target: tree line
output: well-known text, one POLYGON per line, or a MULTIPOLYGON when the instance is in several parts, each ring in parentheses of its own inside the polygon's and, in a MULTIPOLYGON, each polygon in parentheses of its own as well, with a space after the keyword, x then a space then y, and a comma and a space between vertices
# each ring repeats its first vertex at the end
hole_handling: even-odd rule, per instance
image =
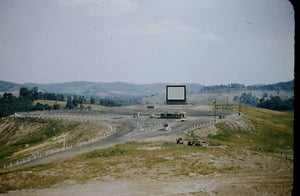
POLYGON ((15 96, 11 93, 4 93, 2 97, 0 99, 0 117, 8 116, 13 114, 16 112, 23 112, 30 111, 43 110, 60 109, 60 106, 56 103, 51 106, 51 105, 39 103, 38 101, 34 106, 33 101, 41 99, 46 100, 55 100, 59 101, 64 100, 64 96, 60 94, 57 95, 53 93, 45 93, 41 91, 39 91, 37 87, 32 88, 34 89, 28 90, 27 88, 23 87, 19 89, 19 96, 17 97, 15 96))
MULTIPOLYGON (((70 95, 65 99, 65 96, 62 94, 48 93, 41 91, 36 87, 34 87, 30 90, 22 86, 19 91, 19 96, 17 97, 10 93, 4 93, 0 98, 0 117, 3 117, 11 115, 17 112, 37 111, 44 110, 55 110, 62 109, 61 107, 57 102, 52 105, 42 103, 38 102, 34 104, 34 101, 41 100, 62 101, 66 101, 66 105, 62 108, 65 109, 82 109, 86 108, 82 105, 88 103, 88 102, 84 96, 70 95)), ((113 107, 114 106, 120 106, 119 102, 106 98, 100 99, 98 103, 101 105, 113 107)), ((94 98, 91 98, 89 104, 97 104, 94 98)))
POLYGON ((233 99, 234 102, 238 102, 241 104, 249 105, 258 107, 263 108, 280 111, 290 111, 294 110, 294 97, 292 97, 284 99, 279 96, 268 96, 267 92, 263 94, 261 98, 257 98, 254 94, 253 96, 252 93, 242 93, 240 97, 236 96, 233 99))
POLYGON ((259 85, 251 85, 247 86, 242 84, 236 83, 232 83, 227 85, 223 84, 204 87, 203 88, 200 92, 220 91, 239 90, 255 90, 268 91, 266 90, 273 91, 294 91, 294 80, 290 80, 292 81, 282 82, 280 82, 275 84, 259 85))

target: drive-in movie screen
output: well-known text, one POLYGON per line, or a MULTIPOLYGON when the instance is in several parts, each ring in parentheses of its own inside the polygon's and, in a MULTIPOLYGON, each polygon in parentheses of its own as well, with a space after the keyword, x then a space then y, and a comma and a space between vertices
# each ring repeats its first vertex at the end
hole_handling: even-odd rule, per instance
POLYGON ((167 86, 166 87, 166 99, 167 103, 172 102, 185 102, 186 100, 186 86, 182 85, 169 85, 167 86))

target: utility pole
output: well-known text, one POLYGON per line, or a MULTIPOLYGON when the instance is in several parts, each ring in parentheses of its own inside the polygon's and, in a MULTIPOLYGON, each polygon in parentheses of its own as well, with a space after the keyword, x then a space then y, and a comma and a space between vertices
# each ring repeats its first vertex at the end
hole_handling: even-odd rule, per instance
POLYGON ((214 107, 214 125, 216 122, 216 100, 213 101, 214 107))
POLYGON ((237 114, 241 115, 241 101, 242 97, 240 97, 239 100, 239 113, 237 114))
POLYGON ((228 97, 227 95, 226 105, 226 109, 225 110, 227 114, 228 111, 228 97))

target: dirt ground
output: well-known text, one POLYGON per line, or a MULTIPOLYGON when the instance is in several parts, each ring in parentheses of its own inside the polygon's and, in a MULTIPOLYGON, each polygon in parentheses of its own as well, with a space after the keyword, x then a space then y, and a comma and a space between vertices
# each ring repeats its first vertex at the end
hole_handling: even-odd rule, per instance
POLYGON ((291 181, 289 180, 289 176, 283 177, 282 175, 280 179, 274 179, 272 175, 268 176, 256 174, 245 176, 242 174, 232 174, 228 175, 216 174, 201 176, 193 176, 193 174, 188 178, 171 178, 156 180, 148 178, 125 180, 127 179, 115 180, 110 180, 102 182, 98 181, 85 184, 62 185, 58 187, 45 189, 25 190, 10 192, 4 195, 11 196, 54 196, 69 195, 78 196, 87 195, 91 196, 102 195, 118 195, 123 196, 146 195, 291 195, 291 181))
MULTIPOLYGON (((191 157, 190 163, 201 166, 217 168, 216 172, 205 174, 200 174, 192 169, 183 169, 184 172, 179 174, 173 171, 180 170, 180 165, 175 164, 171 166, 165 164, 161 164, 156 167, 145 170, 145 166, 141 165, 132 166, 129 161, 124 160, 121 164, 117 164, 116 167, 122 166, 123 170, 117 173, 112 171, 109 175, 102 176, 102 175, 85 183, 79 183, 70 179, 65 181, 50 188, 42 189, 31 189, 8 192, 3 196, 55 196, 68 195, 79 196, 86 195, 90 196, 103 195, 135 196, 146 195, 228 195, 277 195, 291 195, 293 187, 293 161, 291 157, 286 157, 280 154, 276 155, 266 155, 262 153, 255 153, 253 154, 245 149, 221 157, 217 148, 215 154, 208 154, 213 151, 206 153, 202 151, 196 151, 188 155, 180 155, 180 159, 191 157)), ((153 146, 148 149, 146 147, 140 150, 159 151, 158 147, 153 146)), ((164 155, 166 159, 172 159, 172 157, 164 155)), ((137 156, 136 159, 142 159, 137 156)), ((155 138, 153 141, 159 139, 155 138)))

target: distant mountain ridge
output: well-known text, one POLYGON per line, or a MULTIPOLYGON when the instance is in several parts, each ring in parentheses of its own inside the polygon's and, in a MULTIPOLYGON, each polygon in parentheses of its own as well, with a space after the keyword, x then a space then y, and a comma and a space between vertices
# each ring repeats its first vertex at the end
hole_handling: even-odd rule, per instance
MULTIPOLYGON (((29 83, 21 84, 5 81, 0 81, 0 93, 2 94, 5 92, 11 92, 17 94, 22 86, 31 89, 34 87, 38 87, 38 89, 49 93, 63 94, 70 95, 82 95, 86 97, 141 97, 157 95, 166 93, 165 92, 166 85, 171 84, 169 83, 136 84, 121 82, 112 82, 108 83, 104 82, 95 82, 79 81, 59 83, 42 84, 34 83, 29 83)), ((255 85, 246 86, 242 84, 231 83, 233 84, 223 85, 205 86, 200 84, 194 83, 185 83, 188 93, 198 93, 219 91, 238 90, 273 90, 294 91, 294 80, 284 82, 280 82, 273 84, 255 85)))
MULTIPOLYGON (((11 82, 0 81, 0 92, 15 92, 22 87, 25 87, 29 89, 36 87, 40 90, 51 93, 64 94, 79 95, 83 95, 89 97, 100 97, 123 96, 138 96, 140 97, 153 95, 158 94, 164 93, 167 83, 138 84, 129 83, 121 82, 112 82, 108 83, 104 82, 93 82, 81 81, 58 83, 45 84, 31 83, 19 84, 11 82)), ((197 92, 205 86, 198 84, 191 83, 186 85, 190 92, 197 92)))

